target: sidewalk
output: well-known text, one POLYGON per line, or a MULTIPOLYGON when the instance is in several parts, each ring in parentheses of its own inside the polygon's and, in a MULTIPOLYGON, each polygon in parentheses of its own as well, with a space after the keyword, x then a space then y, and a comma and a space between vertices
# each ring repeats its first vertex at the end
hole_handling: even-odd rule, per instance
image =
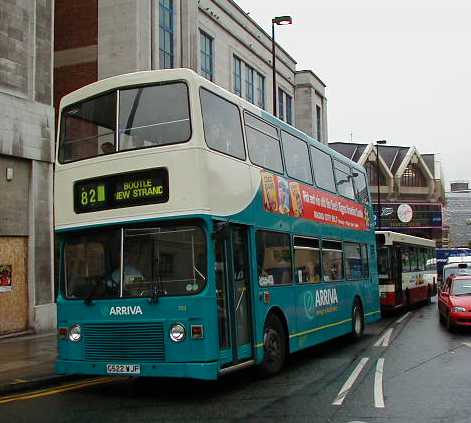
POLYGON ((57 337, 56 333, 48 333, 37 335, 29 335, 10 338, 0 339, 0 396, 3 395, 31 389, 36 389, 52 385, 73 378, 69 376, 56 375, 54 367, 57 351, 57 337))

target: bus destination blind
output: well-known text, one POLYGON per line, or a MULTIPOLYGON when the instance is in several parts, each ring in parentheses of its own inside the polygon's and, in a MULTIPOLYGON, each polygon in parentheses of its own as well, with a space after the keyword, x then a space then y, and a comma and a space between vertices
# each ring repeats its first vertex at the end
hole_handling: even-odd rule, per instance
POLYGON ((151 204, 163 203, 168 201, 169 197, 168 170, 163 168, 149 170, 122 174, 105 176, 98 178, 90 179, 79 181, 74 184, 74 209, 76 213, 84 213, 119 208, 151 204))

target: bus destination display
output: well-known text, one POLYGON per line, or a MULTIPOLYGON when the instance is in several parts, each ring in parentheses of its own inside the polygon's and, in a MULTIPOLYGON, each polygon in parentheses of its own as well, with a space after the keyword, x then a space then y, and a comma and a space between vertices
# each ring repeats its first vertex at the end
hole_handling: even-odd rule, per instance
POLYGON ((74 186, 74 209, 76 213, 83 213, 118 208, 134 206, 167 202, 169 197, 168 173, 166 169, 160 168, 151 170, 115 175, 104 176, 99 178, 85 180, 76 182, 74 186))

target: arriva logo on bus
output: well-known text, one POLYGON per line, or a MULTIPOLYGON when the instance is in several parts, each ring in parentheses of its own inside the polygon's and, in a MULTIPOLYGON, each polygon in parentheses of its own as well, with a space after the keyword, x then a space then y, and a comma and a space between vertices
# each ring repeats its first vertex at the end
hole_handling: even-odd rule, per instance
POLYGON ((110 308, 109 315, 111 316, 113 315, 118 316, 139 315, 143 315, 143 312, 140 306, 113 306, 110 308))
POLYGON ((329 310, 324 309, 324 307, 332 306, 338 304, 338 298, 337 293, 335 288, 329 288, 325 289, 320 289, 315 291, 315 297, 312 291, 306 291, 304 295, 304 304, 306 317, 311 320, 317 315, 315 314, 322 315, 329 310), (322 312, 319 311, 320 308, 323 308, 322 312))

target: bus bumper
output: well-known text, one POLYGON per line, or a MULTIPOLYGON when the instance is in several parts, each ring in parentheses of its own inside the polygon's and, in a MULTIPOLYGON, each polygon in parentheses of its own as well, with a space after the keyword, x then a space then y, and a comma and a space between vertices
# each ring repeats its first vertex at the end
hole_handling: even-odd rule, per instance
POLYGON ((123 376, 154 377, 185 378, 208 380, 214 380, 218 378, 219 372, 219 366, 218 362, 191 363, 131 363, 140 365, 140 374, 114 374, 110 375, 107 371, 107 365, 116 363, 98 362, 90 362, 66 360, 56 360, 56 371, 58 374, 77 375, 123 376))

